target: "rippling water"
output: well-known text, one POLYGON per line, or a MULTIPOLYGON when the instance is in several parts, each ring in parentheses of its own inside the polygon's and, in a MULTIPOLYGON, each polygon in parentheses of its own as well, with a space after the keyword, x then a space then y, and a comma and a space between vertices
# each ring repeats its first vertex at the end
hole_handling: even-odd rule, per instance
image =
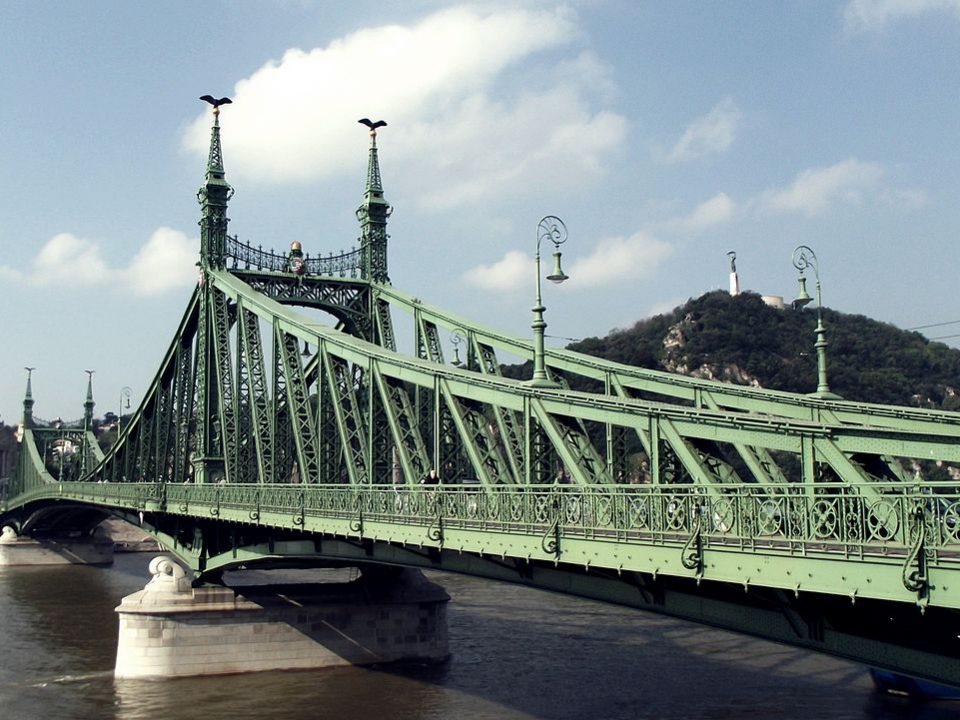
POLYGON ((151 555, 119 555, 113 568, 68 567, 0 568, 0 717, 20 720, 74 718, 193 720, 197 718, 335 718, 339 720, 438 720, 690 718, 960 718, 960 703, 917 703, 876 694, 863 668, 838 660, 636 611, 458 576, 431 574, 452 596, 449 613, 452 660, 441 667, 397 672, 356 668, 280 672, 160 681, 117 681, 112 676, 117 634, 115 607, 123 596, 143 588, 151 555))

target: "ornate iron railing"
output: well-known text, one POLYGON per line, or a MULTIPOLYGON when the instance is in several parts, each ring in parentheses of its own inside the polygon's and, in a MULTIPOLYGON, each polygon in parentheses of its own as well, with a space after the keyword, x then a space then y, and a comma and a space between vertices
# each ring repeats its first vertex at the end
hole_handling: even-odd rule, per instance
POLYGON ((85 425, 84 418, 66 421, 59 418, 52 420, 43 419, 36 416, 32 416, 32 426, 36 428, 49 428, 69 430, 83 429, 85 425))
POLYGON ((884 495, 861 493, 856 486, 793 485, 773 493, 761 487, 735 487, 716 497, 695 486, 623 486, 611 487, 545 486, 421 486, 207 485, 148 483, 76 483, 37 486, 18 498, 18 503, 52 497, 140 510, 154 503, 173 513, 238 511, 259 523, 269 512, 291 518, 346 519, 362 516, 365 521, 399 525, 428 525, 439 520, 446 529, 469 529, 495 533, 543 534, 547 529, 563 537, 646 545, 684 545, 696 534, 701 546, 750 552, 765 551, 794 555, 829 554, 851 559, 870 557, 905 557, 921 541, 928 561, 960 564, 960 491, 956 486, 890 485, 884 495))
MULTIPOLYGON (((237 237, 227 237, 225 255, 230 269, 254 270, 277 272, 290 272, 290 255, 278 253, 245 243, 239 241, 237 237)), ((312 257, 308 254, 303 255, 304 274, 356 279, 361 277, 362 271, 361 250, 356 248, 349 251, 342 251, 338 254, 331 253, 325 257, 320 256, 312 257)))

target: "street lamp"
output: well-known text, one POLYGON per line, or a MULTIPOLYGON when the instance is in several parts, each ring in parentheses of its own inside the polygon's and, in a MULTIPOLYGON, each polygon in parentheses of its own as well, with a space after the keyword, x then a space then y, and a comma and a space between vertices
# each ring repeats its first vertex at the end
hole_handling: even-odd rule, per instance
POLYGON ((124 408, 123 400, 126 398, 126 409, 130 410, 130 399, 132 392, 131 388, 127 386, 123 386, 120 392, 120 401, 117 419, 117 439, 119 440, 122 422, 122 416, 124 408))
POLYGON ((546 216, 539 221, 535 258, 535 287, 536 291, 535 306, 533 307, 534 319, 531 325, 534 335, 534 365, 533 376, 529 384, 536 387, 558 387, 557 383, 553 382, 546 373, 544 355, 544 332, 547 325, 543 318, 544 308, 541 297, 540 262, 540 244, 545 239, 549 239, 554 245, 554 271, 546 278, 557 285, 569 278, 561 268, 559 246, 567 240, 567 228, 557 216, 546 216))
POLYGON ((450 341, 453 346, 454 356, 450 364, 455 367, 467 367, 469 370, 471 366, 471 347, 468 335, 464 329, 457 327, 452 330, 450 336, 450 341), (465 364, 461 359, 459 353, 459 347, 462 341, 467 343, 467 361, 465 364))
POLYGON ((815 287, 817 306, 817 324, 815 330, 816 341, 814 345, 817 357, 818 383, 815 395, 820 398, 831 399, 839 399, 839 396, 831 392, 827 381, 826 362, 826 349, 828 344, 825 338, 825 329, 823 324, 821 288, 818 267, 818 262, 814 251, 806 245, 800 245, 794 250, 792 260, 794 266, 799 272, 799 290, 797 298, 793 302, 794 308, 801 309, 811 302, 812 298, 807 291, 804 271, 809 267, 813 269, 816 283, 815 287))

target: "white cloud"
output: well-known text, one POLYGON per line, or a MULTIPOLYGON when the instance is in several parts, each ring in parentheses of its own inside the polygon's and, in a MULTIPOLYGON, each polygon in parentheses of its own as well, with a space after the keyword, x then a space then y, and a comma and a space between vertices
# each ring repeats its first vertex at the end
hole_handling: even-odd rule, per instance
POLYGON ((573 261, 568 272, 571 286, 582 287, 589 287, 629 280, 652 273, 660 262, 672 252, 671 246, 644 231, 640 231, 626 238, 611 238, 600 241, 591 256, 573 261))
POLYGON ((668 161, 675 162, 698 159, 707 155, 726 152, 734 141, 742 115, 731 97, 722 100, 704 116, 697 119, 690 124, 668 155, 668 161))
POLYGON ((122 274, 124 284, 136 294, 142 296, 155 296, 173 288, 187 286, 196 282, 198 271, 196 267, 199 247, 196 239, 189 238, 181 232, 165 227, 158 228, 140 249, 122 274))
MULTIPOLYGON (((227 175, 275 183, 312 181, 358 170, 366 143, 355 120, 365 116, 389 121, 380 138, 381 148, 389 147, 390 187, 411 189, 425 205, 454 205, 498 194, 513 195, 537 180, 539 188, 578 187, 601 173, 603 156, 624 138, 627 124, 622 116, 592 107, 594 97, 612 95, 608 69, 587 53, 537 64, 521 62, 543 50, 561 48, 576 36, 575 20, 566 9, 547 11, 461 7, 440 11, 408 26, 391 25, 365 29, 309 51, 292 49, 235 85, 233 101, 221 117, 227 175)), ((204 114, 187 129, 184 140, 188 148, 206 154, 209 140, 209 114, 204 114)))
POLYGON ((667 229, 677 232, 698 232, 729 221, 736 210, 736 203, 725 193, 721 192, 700 204, 689 216, 668 221, 664 225, 667 229))
POLYGON ((844 9, 844 21, 848 30, 857 31, 881 31, 890 23, 898 20, 936 12, 951 14, 960 19, 960 0, 849 0, 844 9))
POLYGON ((808 169, 800 173, 789 187, 769 190, 762 194, 760 201, 762 207, 776 210, 800 212, 810 216, 820 214, 836 201, 860 203, 868 196, 881 192, 880 183, 884 171, 880 163, 864 162, 851 158, 828 167, 808 169))
POLYGON ((926 193, 919 189, 885 189, 881 194, 881 200, 889 206, 901 209, 913 210, 921 208, 928 204, 929 199, 926 193))
POLYGON ((8 266, 0 266, 0 281, 11 282, 20 282, 23 280, 23 276, 22 272, 8 266))
POLYGON ((507 252, 503 259, 491 265, 480 265, 465 272, 462 277, 466 283, 483 290, 510 291, 526 285, 532 280, 534 259, 519 251, 512 250, 507 252))
MULTIPOLYGON (((630 280, 652 273, 660 262, 672 252, 672 247, 643 230, 627 238, 617 237, 600 241, 591 255, 573 260, 567 269, 570 279, 566 285, 584 288, 630 280)), ((490 265, 481 265, 467 271, 462 276, 465 282, 480 289, 498 291, 510 291, 528 287, 534 272, 534 259, 520 251, 511 250, 499 261, 490 265)), ((551 263, 548 252, 542 262, 551 263)))
POLYGON ((69 233, 60 233, 45 243, 32 261, 32 270, 25 272, 6 266, 0 266, 0 279, 41 287, 56 286, 60 288, 99 287, 111 286, 129 290, 140 296, 157 295, 177 287, 187 286, 196 282, 199 239, 187 239, 184 234, 169 228, 159 228, 150 237, 126 267, 110 267, 103 258, 98 244, 69 233))
POLYGON ((572 189, 599 176, 602 172, 601 155, 619 143, 626 133, 626 124, 622 117, 611 113, 601 112, 591 115, 584 109, 575 93, 561 89, 547 93, 528 96, 509 106, 480 95, 465 100, 462 106, 448 115, 443 125, 433 122, 419 122, 412 127, 407 138, 408 146, 400 151, 398 162, 414 168, 415 177, 407 178, 419 190, 415 201, 423 207, 450 207, 534 188, 541 194, 548 189, 572 189))
POLYGON ((43 286, 53 285, 71 287, 98 285, 109 282, 112 272, 103 259, 98 245, 69 233, 60 233, 45 243, 33 261, 33 270, 28 279, 33 284, 43 286))

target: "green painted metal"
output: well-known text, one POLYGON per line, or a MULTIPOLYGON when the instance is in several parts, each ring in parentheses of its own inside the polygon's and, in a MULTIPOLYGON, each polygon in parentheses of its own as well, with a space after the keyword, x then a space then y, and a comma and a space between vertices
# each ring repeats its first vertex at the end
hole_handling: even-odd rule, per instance
POLYGON ((363 276, 377 283, 389 283, 387 267, 387 220, 392 212, 392 207, 385 201, 382 184, 376 142, 377 133, 375 127, 370 127, 371 142, 369 152, 367 179, 363 202, 357 210, 356 214, 361 226, 361 248, 363 276))
POLYGON ((956 552, 960 530, 960 493, 953 485, 912 484, 908 489, 897 483, 881 500, 870 499, 856 487, 791 486, 774 495, 764 488, 742 485, 713 498, 696 486, 619 486, 615 488, 548 485, 451 486, 251 485, 176 485, 168 483, 135 483, 57 482, 49 476, 7 504, 5 510, 44 503, 81 503, 169 517, 208 519, 248 526, 304 531, 324 537, 353 537, 369 541, 407 544, 531 560, 547 560, 593 568, 708 579, 748 587, 755 585, 786 590, 915 603, 925 606, 960 609, 960 560, 956 552), (684 564, 684 552, 694 534, 699 532, 701 560, 696 570, 684 564), (431 538, 430 530, 436 518, 442 518, 443 535, 431 538))
MULTIPOLYGON (((615 378, 619 395, 643 393, 646 397, 659 397, 669 402, 682 401, 698 408, 734 410, 816 421, 866 425, 949 435, 960 434, 956 413, 951 412, 846 401, 729 384, 629 366, 566 350, 548 348, 544 353, 548 370, 576 375, 602 382, 615 378)), ((374 288, 374 297, 398 310, 412 314, 416 311, 424 319, 450 332, 466 328, 482 343, 513 355, 533 360, 532 342, 485 327, 425 302, 421 299, 392 286, 379 285, 374 288)))
MULTIPOLYGON (((88 429, 93 400, 90 382, 84 424, 56 428, 34 417, 30 373, 24 400, 23 453, 0 519, 21 529, 85 528, 106 513, 137 519, 204 579, 237 564, 358 560, 449 568, 621 601, 627 577, 644 607, 669 607, 672 613, 764 635, 748 598, 759 592, 776 601, 778 624, 807 616, 803 598, 884 603, 884 613, 953 613, 960 609, 960 485, 923 481, 925 463, 960 463, 960 418, 956 415, 741 388, 622 366, 565 351, 545 351, 545 371, 556 386, 543 387, 502 377, 496 351, 532 358, 533 344, 493 332, 421 302, 387 285, 385 205, 375 142, 371 144, 358 250, 291 264, 290 256, 244 245, 226 235, 228 197, 216 114, 205 185, 201 190, 201 278, 155 378, 112 449, 102 454, 88 429), (396 351, 393 311, 410 312, 414 332, 412 357, 396 351), (81 464, 49 463, 54 443, 67 440, 81 448, 81 464), (442 351, 444 332, 465 340, 466 360, 447 365, 442 351), (597 380, 596 393, 570 391, 564 374, 597 380), (297 305, 329 312, 338 320, 334 328, 296 312, 297 305), (441 485, 419 485, 434 470, 441 485), (744 590, 743 600, 730 600, 731 588, 744 590)), ((792 641, 867 661, 882 659, 882 650, 856 651, 858 640, 836 628, 835 648, 829 631, 800 634, 792 641)), ((935 678, 937 662, 904 646, 913 671, 935 678)), ((957 615, 939 621, 952 637, 957 615)), ((833 620, 814 612, 814 624, 833 620)))

